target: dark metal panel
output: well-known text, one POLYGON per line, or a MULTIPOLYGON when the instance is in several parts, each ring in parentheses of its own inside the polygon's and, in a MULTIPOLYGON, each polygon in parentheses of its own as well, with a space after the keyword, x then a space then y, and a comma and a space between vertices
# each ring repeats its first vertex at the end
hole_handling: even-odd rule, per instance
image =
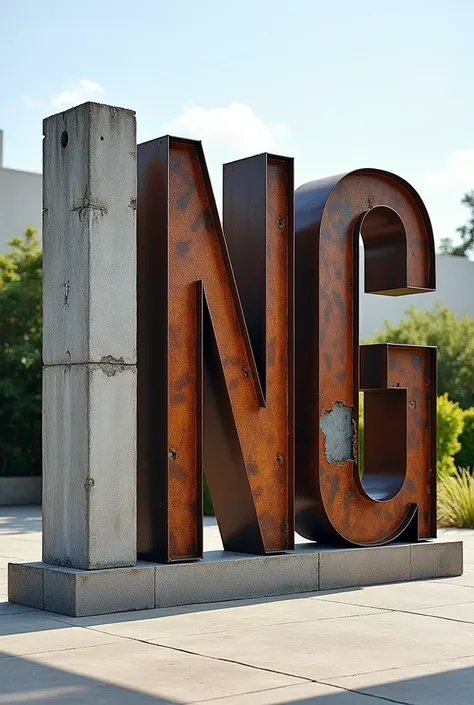
POLYGON ((407 476, 407 392, 406 388, 383 388, 365 392, 364 399, 364 472, 361 478, 359 490, 363 496, 376 501, 386 501, 395 497, 402 488, 407 476))
POLYGON ((207 302, 203 290, 203 347, 201 351, 203 370, 203 415, 202 419, 203 447, 203 466, 212 497, 213 504, 219 528, 226 550, 240 551, 244 545, 248 553, 265 554, 265 547, 256 509, 247 475, 246 466, 236 426, 232 404, 228 391, 224 370, 207 302))
POLYGON ((167 463, 168 455, 168 419, 167 368, 168 364, 167 323, 168 291, 168 163, 169 143, 166 137, 138 145, 137 251, 137 493, 137 547, 139 557, 150 560, 161 560, 168 555, 167 519, 168 491, 167 463))
POLYGON ((264 397, 266 393, 267 339, 266 323, 267 297, 267 275, 266 271, 267 259, 267 241, 266 232, 267 210, 267 153, 252 157, 252 168, 249 170, 249 160, 245 159, 225 164, 223 170, 223 224, 225 237, 253 351, 264 397), (242 208, 242 203, 246 203, 246 208, 242 208))

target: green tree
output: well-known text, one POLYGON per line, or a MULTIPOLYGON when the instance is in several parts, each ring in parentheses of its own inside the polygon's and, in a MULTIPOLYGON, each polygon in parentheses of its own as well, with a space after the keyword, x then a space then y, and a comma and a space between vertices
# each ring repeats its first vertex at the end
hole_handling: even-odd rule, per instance
POLYGON ((438 347, 438 391, 440 395, 448 393, 451 400, 458 402, 464 410, 474 405, 474 321, 467 316, 459 318, 452 312, 438 304, 432 311, 421 311, 412 306, 406 313, 406 317, 398 325, 392 325, 386 320, 385 330, 366 342, 381 343, 386 342, 434 346, 438 347))
POLYGON ((42 316, 42 255, 35 230, 28 228, 23 238, 15 238, 9 242, 10 250, 6 255, 0 254, 0 476, 41 475, 41 366, 42 316))
POLYGON ((442 238, 440 245, 440 252, 444 254, 467 257, 470 253, 474 251, 474 190, 464 195, 461 203, 467 206, 470 210, 470 216, 467 223, 456 229, 461 239, 461 244, 454 245, 451 238, 442 238))

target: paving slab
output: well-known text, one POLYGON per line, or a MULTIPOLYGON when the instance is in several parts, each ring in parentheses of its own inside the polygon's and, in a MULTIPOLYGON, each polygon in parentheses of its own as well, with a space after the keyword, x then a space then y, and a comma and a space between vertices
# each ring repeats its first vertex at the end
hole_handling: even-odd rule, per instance
MULTIPOLYGON (((129 698, 122 701, 135 705, 148 702, 156 704, 156 700, 142 700, 143 696, 160 698, 167 703, 179 703, 206 700, 276 688, 302 682, 298 678, 262 671, 237 664, 202 657, 135 641, 121 640, 114 644, 42 653, 24 659, 0 659, 0 672, 1 692, 20 693, 26 688, 26 681, 37 689, 83 685, 84 689, 80 703, 96 703, 91 686, 109 684, 108 703, 120 702, 116 694, 125 688, 129 698)), ((59 697, 60 704, 65 701, 59 697)))
POLYGON ((448 605, 441 607, 435 607, 419 610, 419 614, 427 615, 447 620, 452 620, 474 624, 474 600, 473 602, 448 605))
POLYGON ((41 542, 25 540, 18 536, 2 535, 0 543, 0 558, 19 561, 35 561, 41 554, 41 542))
POLYGON ((6 594, 0 593, 0 616, 5 615, 18 614, 28 612, 30 611, 30 608, 20 605, 16 605, 12 603, 8 602, 6 594))
MULTIPOLYGON (((389 670, 331 680, 333 684, 363 693, 367 695, 382 698, 386 701, 414 705, 472 705, 474 689, 474 657, 468 657, 459 659, 435 663, 389 670)), ((366 705, 370 705, 369 698, 366 705)))
POLYGON ((270 668, 297 676, 319 680, 358 673, 410 666, 414 664, 457 658, 472 655, 474 650, 474 628, 470 623, 450 622, 449 629, 444 629, 437 618, 397 612, 385 613, 264 627, 245 631, 229 631, 206 635, 166 638, 154 642, 204 655, 236 661, 260 668, 270 668))
POLYGON ((449 604, 463 603, 474 601, 474 592, 470 587, 454 584, 447 580, 442 582, 438 581, 420 581, 391 585, 369 586, 362 589, 356 589, 333 592, 326 592, 321 595, 325 600, 391 610, 408 610, 417 611, 424 608, 442 606, 449 604))
POLYGON ((219 698, 210 702, 206 700, 193 702, 193 705, 388 705, 386 700, 381 699, 354 692, 349 692, 341 688, 336 688, 325 684, 313 683, 305 683, 303 684, 224 698, 219 698))
POLYGON ((314 599, 305 595, 299 595, 284 599, 274 598, 263 600, 246 600, 234 602, 214 603, 207 605, 190 606, 183 608, 166 608, 153 610, 135 617, 129 613, 96 617, 73 618, 54 615, 55 618, 78 626, 91 627, 102 632, 140 640, 149 640, 169 637, 212 634, 222 632, 246 630, 280 624, 288 624, 373 614, 382 612, 376 609, 314 599))
POLYGON ((60 651, 66 649, 78 649, 88 646, 94 646, 121 641, 118 637, 108 634, 64 624, 38 615, 35 610, 27 613, 0 615, 0 660, 9 656, 20 655, 26 655, 43 652, 60 651))
POLYGON ((436 582, 445 583, 459 585, 474 588, 474 571, 465 570, 462 576, 459 576, 451 578, 443 578, 436 582))

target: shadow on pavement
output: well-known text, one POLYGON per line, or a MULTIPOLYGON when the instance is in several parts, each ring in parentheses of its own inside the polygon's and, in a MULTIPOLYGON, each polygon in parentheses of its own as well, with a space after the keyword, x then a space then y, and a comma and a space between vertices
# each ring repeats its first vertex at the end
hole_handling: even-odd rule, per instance
POLYGON ((41 532, 42 528, 42 524, 41 507, 27 506, 23 507, 0 507, 0 535, 8 536, 41 532))
MULTIPOLYGON (((159 697, 96 679, 43 665, 24 657, 10 656, 0 651, 0 705, 6 704, 25 705, 30 702, 36 705, 46 705, 50 703, 84 705, 176 705, 182 702, 159 697)), ((159 672, 156 679, 159 680, 159 672)))
MULTIPOLYGON (((0 704, 25 705, 33 702, 37 705, 46 705, 50 703, 84 705, 182 705, 186 703, 200 703, 238 705, 312 705, 382 705, 387 702, 411 705, 472 705, 474 688, 474 668, 465 668, 402 680, 395 680, 385 684, 354 690, 344 690, 331 694, 294 699, 295 688, 311 688, 314 682, 307 681, 300 686, 282 687, 243 693, 236 696, 200 698, 193 693, 191 682, 189 692, 184 694, 178 699, 170 699, 159 694, 149 694, 141 691, 41 664, 25 657, 10 656, 0 652, 0 704)), ((160 691, 160 664, 157 663, 153 690, 160 691)), ((170 684, 170 675, 164 667, 162 673, 170 684)), ((80 653, 76 660, 80 668, 80 653)), ((397 678, 394 671, 391 678, 397 678)))

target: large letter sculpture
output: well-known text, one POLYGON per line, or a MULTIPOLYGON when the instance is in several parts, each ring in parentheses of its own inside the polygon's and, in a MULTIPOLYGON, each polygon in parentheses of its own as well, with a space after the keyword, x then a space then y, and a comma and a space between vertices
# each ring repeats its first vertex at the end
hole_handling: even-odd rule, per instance
POLYGON ((415 539, 436 536, 435 480, 436 476, 436 349, 424 347, 387 345, 362 347, 359 352, 359 240, 361 235, 365 249, 365 292, 399 296, 434 290, 435 286, 434 246, 431 225, 423 203, 414 190, 403 180, 384 171, 363 169, 345 175, 306 184, 295 192, 296 246, 296 529, 309 539, 364 545, 384 544, 403 535, 415 539), (365 468, 361 478, 358 469, 358 427, 359 357, 360 361, 360 389, 365 390, 365 468))
POLYGON ((225 549, 249 553, 268 553, 293 549, 294 508, 298 532, 309 539, 363 545, 383 544, 402 536, 414 539, 436 535, 435 475, 436 350, 425 347, 384 345, 359 347, 359 236, 365 247, 365 291, 396 296, 435 290, 433 234, 423 202, 406 182, 386 172, 367 169, 302 186, 296 193, 296 391, 293 395, 293 165, 290 159, 263 154, 224 166, 224 233, 221 228, 201 145, 195 141, 166 137, 138 146, 138 346, 138 516, 139 554, 149 560, 172 561, 195 560, 202 557, 202 471, 206 473, 225 549), (365 390, 365 468, 361 475, 358 464, 358 390, 365 390), (296 476, 296 501, 293 507, 293 472, 296 476))
POLYGON ((291 549, 294 542, 293 476, 293 293, 294 287, 293 160, 264 154, 227 165, 224 170, 224 239, 200 142, 166 137, 138 146, 138 453, 138 554, 150 560, 171 561, 193 560, 202 557, 202 471, 204 467, 225 549, 241 552, 266 553, 291 549))

